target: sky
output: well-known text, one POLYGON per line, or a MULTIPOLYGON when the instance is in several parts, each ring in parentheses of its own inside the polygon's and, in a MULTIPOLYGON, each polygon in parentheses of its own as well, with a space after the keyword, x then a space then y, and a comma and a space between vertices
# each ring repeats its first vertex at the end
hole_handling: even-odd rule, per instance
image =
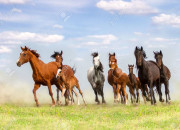
MULTIPOLYGON (((79 80, 81 88, 88 95, 85 97, 94 97, 92 89, 87 79, 87 70, 93 65, 91 53, 95 51, 99 52, 101 61, 105 69, 105 75, 107 80, 108 64, 108 54, 115 52, 118 62, 118 67, 128 74, 128 64, 135 64, 134 50, 136 46, 143 46, 143 47, 147 54, 147 60, 155 60, 154 57, 153 51, 157 51, 162 50, 164 64, 169 67, 172 74, 172 77, 170 81, 170 89, 173 95, 179 94, 180 90, 178 87, 180 83, 179 79, 180 77, 180 43, 180 1, 176 0, 93 0, 50 0, 0 0, 0 75, 1 73, 0 83, 4 83, 6 87, 0 87, 6 90, 13 89, 8 95, 13 94, 22 89, 27 91, 28 95, 32 97, 33 82, 32 75, 32 71, 29 63, 25 64, 19 68, 15 65, 21 51, 20 46, 24 47, 25 45, 37 51, 41 56, 40 59, 46 63, 54 60, 49 57, 55 51, 59 51, 63 50, 63 55, 64 59, 63 63, 71 66, 75 66, 77 70, 76 75, 79 80)), ((112 88, 106 80, 105 83, 105 97, 108 96, 112 97, 112 88)), ((45 87, 39 90, 38 94, 43 93, 41 96, 42 98, 46 97, 50 100, 48 96, 47 88, 45 87)), ((136 68, 133 73, 137 74, 136 68)), ((175 96, 174 95, 174 99, 180 98, 175 96)), ((53 92, 56 89, 53 86, 53 92)))

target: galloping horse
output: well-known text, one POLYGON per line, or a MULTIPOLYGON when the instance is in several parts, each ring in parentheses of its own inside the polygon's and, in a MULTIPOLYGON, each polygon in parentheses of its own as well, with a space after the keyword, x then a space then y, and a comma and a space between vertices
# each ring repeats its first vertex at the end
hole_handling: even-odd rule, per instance
MULTIPOLYGON (((62 69, 60 70, 64 72, 63 73, 68 77, 66 78, 69 78, 75 74, 76 70, 75 69, 70 67, 71 66, 66 65, 62 65, 63 58, 62 57, 63 51, 59 52, 53 52, 55 53, 51 55, 51 58, 56 59, 56 63, 57 61, 60 65, 61 64, 62 67, 58 69, 62 69)), ((59 98, 59 89, 57 89, 57 101, 60 105, 59 98)), ((60 82, 62 84, 64 84, 61 79, 60 82)), ((68 95, 68 93, 70 92, 66 91, 67 95, 68 95)))
POLYGON ((138 89, 139 90, 140 89, 141 90, 144 101, 146 104, 146 100, 147 99, 148 101, 149 99, 148 98, 150 97, 148 90, 147 85, 145 87, 146 95, 147 93, 148 97, 147 96, 145 100, 144 96, 143 95, 143 90, 140 82, 138 76, 137 78, 133 72, 134 65, 128 65, 129 71, 129 75, 128 75, 134 90, 136 89, 136 93, 137 97, 136 103, 140 102, 140 101, 139 97, 140 98, 138 89))
POLYGON ((162 82, 165 86, 166 101, 166 103, 170 103, 169 100, 171 100, 169 92, 169 80, 171 77, 171 73, 169 69, 164 65, 162 60, 163 56, 162 51, 158 52, 154 52, 155 57, 156 61, 157 64, 160 69, 160 74, 161 78, 160 81, 162 85, 162 82))
POLYGON ((103 90, 105 79, 103 68, 103 66, 101 62, 100 63, 100 59, 99 56, 97 52, 93 52, 95 53, 92 53, 93 58, 93 62, 94 66, 89 68, 87 75, 88 80, 90 83, 94 91, 96 97, 95 100, 99 104, 100 102, 98 98, 98 94, 102 96, 102 103, 105 103, 103 90))
POLYGON ((108 80, 109 84, 113 87, 114 93, 114 99, 115 103, 117 100, 119 103, 119 93, 121 96, 121 100, 123 97, 121 91, 121 89, 124 95, 125 100, 125 104, 127 104, 128 97, 126 91, 126 84, 129 88, 130 94, 133 95, 134 100, 132 102, 136 101, 135 100, 135 96, 131 83, 127 74, 122 72, 122 71, 119 67, 118 69, 117 60, 115 57, 115 53, 111 54, 109 52, 109 66, 110 68, 108 72, 108 80))
POLYGON ((160 80, 160 71, 156 63, 157 62, 151 61, 147 61, 145 60, 146 56, 146 54, 144 50, 143 51, 143 47, 140 48, 136 47, 134 53, 136 59, 136 63, 138 71, 138 76, 140 80, 143 90, 143 96, 147 97, 146 96, 145 90, 145 86, 147 83, 150 89, 151 103, 152 105, 156 103, 155 94, 154 96, 153 86, 157 85, 156 86, 159 94, 160 100, 161 102, 162 100, 162 96, 159 92, 160 80))
MULTIPOLYGON (((69 70, 65 67, 61 67, 61 68, 58 74, 57 75, 57 79, 60 79, 62 82, 63 83, 62 86, 61 101, 64 95, 66 90, 69 92, 71 99, 71 105, 73 101, 72 91, 74 92, 77 98, 78 106, 79 104, 78 93, 73 89, 74 87, 75 85, 76 87, 79 91, 79 92, 81 95, 83 99, 84 104, 86 105, 86 103, 84 99, 83 94, 81 90, 77 79, 74 74, 74 72, 70 72, 72 73, 70 74, 69 75, 70 71, 69 73, 66 73, 66 71, 68 72, 69 70)), ((61 65, 63 66, 62 61, 63 60, 61 60, 61 65)), ((62 56, 61 54, 61 59, 62 59, 63 59, 62 56)))
POLYGON ((31 67, 33 71, 33 79, 35 83, 34 82, 34 87, 33 92, 35 101, 37 106, 39 106, 39 104, 38 100, 36 96, 36 92, 40 87, 40 85, 43 85, 48 86, 50 97, 51 95, 52 101, 52 106, 56 105, 55 104, 54 97, 53 99, 53 94, 51 89, 51 85, 56 85, 57 88, 61 90, 62 90, 61 85, 56 78, 56 74, 59 66, 62 66, 55 62, 50 62, 46 64, 38 58, 41 56, 34 50, 32 50, 25 46, 25 48, 22 48, 21 46, 22 53, 21 51, 20 56, 17 62, 17 66, 19 66, 19 67, 24 64, 28 62, 30 62, 31 67))

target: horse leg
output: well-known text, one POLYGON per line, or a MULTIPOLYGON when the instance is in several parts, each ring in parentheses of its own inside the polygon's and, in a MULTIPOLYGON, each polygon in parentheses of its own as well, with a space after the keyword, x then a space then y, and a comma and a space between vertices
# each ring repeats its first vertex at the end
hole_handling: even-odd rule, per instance
POLYGON ((75 93, 77 100, 78 105, 80 105, 78 94, 75 90, 76 89, 71 90, 75 93))
POLYGON ((121 87, 119 94, 120 92, 121 100, 121 104, 125 103, 124 102, 124 96, 123 98, 124 95, 122 91, 122 89, 121 87))
MULTIPOLYGON (((148 91, 147 89, 147 85, 143 84, 142 85, 142 95, 145 105, 146 103, 146 99, 147 101, 146 96, 146 91, 145 93, 146 89, 148 91)), ((150 92, 148 92, 148 93, 149 93, 150 92)))
MULTIPOLYGON (((62 103, 62 100, 64 96, 65 93, 65 91, 67 96, 67 94, 68 90, 66 93, 66 88, 65 88, 63 84, 62 92, 61 93, 61 97, 59 105, 60 104, 62 103)), ((67 102, 67 101, 66 100, 66 102, 67 102)))
POLYGON ((136 103, 138 103, 139 102, 140 103, 139 91, 139 88, 137 84, 135 85, 136 87, 136 92, 137 98, 136 103))
POLYGON ((162 97, 161 85, 159 81, 157 81, 157 85, 156 85, 158 92, 159 96, 159 100, 160 102, 164 102, 164 99, 162 97))
POLYGON ((117 98, 116 91, 116 85, 115 84, 111 85, 113 86, 114 96, 114 103, 116 103, 116 96, 117 98))
POLYGON ((98 94, 97 93, 96 88, 92 89, 94 90, 95 96, 95 103, 96 101, 99 105, 100 102, 98 98, 98 94))
POLYGON ((166 101, 166 103, 171 103, 168 101, 171 100, 170 98, 169 91, 169 81, 167 80, 166 79, 164 84, 165 86, 166 101), (168 99, 169 99, 169 100, 168 100, 168 99))
POLYGON ((59 101, 59 89, 58 88, 56 89, 57 93, 57 100, 56 102, 58 105, 59 101))
POLYGON ((105 104, 106 103, 104 98, 103 87, 102 85, 101 90, 102 102, 103 103, 105 104))
POLYGON ((48 85, 49 95, 51 96, 52 102, 52 107, 55 106, 55 101, 53 97, 53 94, 51 88, 51 83, 49 82, 46 84, 48 85))
POLYGON ((77 89, 78 89, 80 94, 81 94, 84 104, 86 105, 85 98, 84 100, 83 94, 79 86, 78 80, 77 82, 76 80, 76 85, 75 85, 77 89))
POLYGON ((116 99, 118 103, 120 102, 119 97, 120 99, 119 94, 121 88, 121 84, 117 84, 117 90, 116 91, 117 99, 116 99))
POLYGON ((129 87, 129 91, 131 95, 131 103, 133 104, 135 102, 136 98, 134 91, 134 87, 133 89, 130 85, 129 87), (133 95, 133 99, 132 97, 133 95))
POLYGON ((71 99, 71 106, 73 104, 73 100, 72 91, 70 88, 69 91, 71 99))
POLYGON ((125 102, 126 105, 128 102, 127 98, 128 100, 128 97, 126 91, 126 84, 122 84, 122 90, 124 94, 125 102))
POLYGON ((153 82, 151 81, 149 81, 150 92, 151 98, 151 105, 154 105, 155 101, 154 93, 153 88, 153 82))
POLYGON ((37 108, 39 105, 39 103, 36 95, 36 91, 39 89, 40 85, 41 84, 36 84, 35 82, 33 91, 34 97, 34 99, 36 103, 37 108))
POLYGON ((144 85, 146 94, 147 94, 146 99, 146 101, 150 101, 150 95, 148 90, 148 86, 146 85, 144 85))

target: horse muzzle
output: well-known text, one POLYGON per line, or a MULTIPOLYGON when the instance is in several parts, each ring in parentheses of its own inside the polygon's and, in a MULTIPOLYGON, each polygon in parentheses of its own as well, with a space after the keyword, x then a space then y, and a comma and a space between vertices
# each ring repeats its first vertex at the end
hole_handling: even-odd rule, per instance
POLYGON ((19 62, 16 63, 18 67, 21 67, 22 64, 19 62))

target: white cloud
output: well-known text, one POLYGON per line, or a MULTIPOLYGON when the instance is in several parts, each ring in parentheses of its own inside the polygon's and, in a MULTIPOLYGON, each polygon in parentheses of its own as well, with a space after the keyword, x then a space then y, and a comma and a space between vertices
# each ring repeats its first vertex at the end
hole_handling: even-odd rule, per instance
MULTIPOLYGON (((112 40, 113 41, 117 40, 117 37, 111 34, 107 34, 109 35, 91 35, 87 37, 98 39, 97 40, 101 39, 99 40, 102 40, 101 44, 110 44, 112 40)), ((94 43, 96 42, 92 42, 90 43, 94 43)))
POLYGON ((114 12, 115 11, 119 13, 120 14, 132 14, 136 15, 149 14, 157 13, 159 11, 156 9, 151 7, 146 3, 144 2, 146 1, 140 0, 132 0, 129 2, 121 0, 112 0, 108 1, 102 0, 96 4, 97 7, 105 10, 110 12, 114 12))
POLYGON ((134 32, 134 34, 140 36, 144 34, 140 32, 134 32))
POLYGON ((152 17, 152 21, 156 24, 169 25, 175 27, 180 27, 180 16, 174 14, 168 15, 170 14, 159 14, 161 15, 152 17))
POLYGON ((11 52, 11 49, 6 46, 0 46, 0 53, 7 53, 11 52))
POLYGON ((0 0, 0 4, 25 4, 27 1, 28 0, 0 0))
POLYGON ((0 35, 0 44, 19 44, 25 42, 33 42, 48 43, 54 43, 62 41, 64 37, 62 35, 52 34, 54 35, 42 34, 27 32, 20 32, 8 31, 4 31, 6 32, 1 32, 0 35))
POLYGON ((152 38, 151 41, 162 42, 166 42, 175 41, 179 39, 171 39, 159 37, 155 37, 157 38, 152 38))
POLYGON ((8 14, 4 14, 0 13, 0 21, 14 22, 20 22, 29 21, 33 19, 28 16, 20 13, 16 14, 11 14, 13 13, 8 14))
POLYGON ((54 27, 52 28, 62 29, 64 27, 61 25, 56 24, 52 26, 54 27))
POLYGON ((14 7, 11 11, 11 12, 15 12, 20 13, 22 12, 22 10, 15 8, 14 7))

